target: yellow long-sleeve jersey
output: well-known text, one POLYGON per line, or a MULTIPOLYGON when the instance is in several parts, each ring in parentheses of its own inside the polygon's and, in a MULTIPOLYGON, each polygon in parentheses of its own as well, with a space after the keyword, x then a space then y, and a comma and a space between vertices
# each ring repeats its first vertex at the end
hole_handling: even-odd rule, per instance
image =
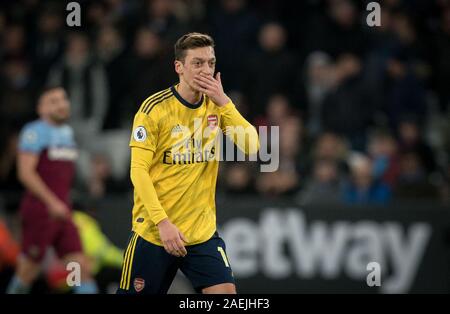
POLYGON ((241 150, 248 154, 256 154, 259 148, 258 134, 253 126, 242 117, 232 102, 220 107, 216 105, 204 94, 198 104, 190 104, 179 95, 175 86, 154 94, 146 99, 135 116, 130 143, 131 151, 131 168, 130 173, 134 188, 134 204, 132 218, 132 229, 147 241, 162 246, 157 225, 160 221, 168 217, 171 222, 177 226, 187 239, 187 245, 193 245, 207 241, 214 233, 216 229, 215 191, 218 171, 220 148, 220 130, 232 139, 241 150))

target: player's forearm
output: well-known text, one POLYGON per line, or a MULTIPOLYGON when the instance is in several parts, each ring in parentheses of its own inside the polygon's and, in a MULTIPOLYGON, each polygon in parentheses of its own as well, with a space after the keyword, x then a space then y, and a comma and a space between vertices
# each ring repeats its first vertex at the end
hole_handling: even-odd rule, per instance
POLYGON ((222 128, 226 135, 231 137, 231 138, 238 148, 247 154, 256 154, 258 151, 260 146, 258 134, 254 126, 252 125, 241 115, 232 102, 230 102, 224 106, 220 108, 222 119, 222 128))
POLYGON ((130 177, 136 192, 138 196, 142 201, 148 213, 150 218, 155 225, 159 223, 162 220, 168 217, 160 203, 152 181, 149 174, 149 169, 151 161, 153 157, 153 152, 141 148, 133 147, 132 150, 130 177))
POLYGON ((131 179, 138 197, 142 200, 144 206, 148 212, 150 218, 155 225, 159 223, 159 222, 164 219, 168 217, 161 205, 159 201, 152 181, 150 177, 146 171, 141 168, 133 167, 131 169, 131 179))
POLYGON ((48 204, 58 198, 48 187, 36 171, 19 171, 18 176, 20 181, 28 191, 29 191, 42 202, 45 204, 48 204))

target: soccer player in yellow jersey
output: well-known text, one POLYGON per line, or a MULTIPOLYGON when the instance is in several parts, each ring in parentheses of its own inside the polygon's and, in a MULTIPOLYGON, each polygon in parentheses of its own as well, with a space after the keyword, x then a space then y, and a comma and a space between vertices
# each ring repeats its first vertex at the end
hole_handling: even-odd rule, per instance
POLYGON ((144 101, 135 116, 130 143, 131 151, 131 177, 134 188, 134 204, 132 218, 132 232, 125 254, 118 294, 134 294, 139 293, 166 294, 179 268, 190 281, 197 292, 208 293, 236 293, 233 275, 226 253, 225 244, 216 231, 215 189, 218 171, 220 147, 218 139, 221 131, 231 138, 239 148, 247 154, 256 154, 259 148, 258 134, 253 126, 242 117, 229 97, 224 93, 219 72, 215 74, 216 61, 213 40, 208 34, 190 33, 181 37, 175 44, 175 70, 179 76, 179 83, 167 89, 152 95, 144 101))

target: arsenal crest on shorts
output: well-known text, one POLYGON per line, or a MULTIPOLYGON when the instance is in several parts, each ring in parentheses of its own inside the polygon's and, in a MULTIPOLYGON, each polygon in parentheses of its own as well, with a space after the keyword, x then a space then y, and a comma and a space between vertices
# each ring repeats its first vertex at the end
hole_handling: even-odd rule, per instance
POLYGON ((217 127, 218 123, 218 119, 217 115, 213 114, 214 115, 210 115, 207 117, 207 121, 208 127, 210 127, 211 129, 215 129, 213 128, 217 127))
POLYGON ((135 278, 134 281, 134 287, 137 293, 138 292, 139 292, 143 290, 145 286, 145 280, 141 278, 135 278))

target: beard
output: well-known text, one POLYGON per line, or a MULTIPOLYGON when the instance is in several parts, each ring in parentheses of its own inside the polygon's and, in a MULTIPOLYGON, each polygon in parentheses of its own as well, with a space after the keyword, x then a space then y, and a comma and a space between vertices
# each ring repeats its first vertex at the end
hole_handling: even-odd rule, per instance
POLYGON ((69 115, 67 114, 60 114, 56 113, 51 115, 50 114, 50 119, 56 124, 61 125, 59 124, 64 124, 69 119, 69 115))

